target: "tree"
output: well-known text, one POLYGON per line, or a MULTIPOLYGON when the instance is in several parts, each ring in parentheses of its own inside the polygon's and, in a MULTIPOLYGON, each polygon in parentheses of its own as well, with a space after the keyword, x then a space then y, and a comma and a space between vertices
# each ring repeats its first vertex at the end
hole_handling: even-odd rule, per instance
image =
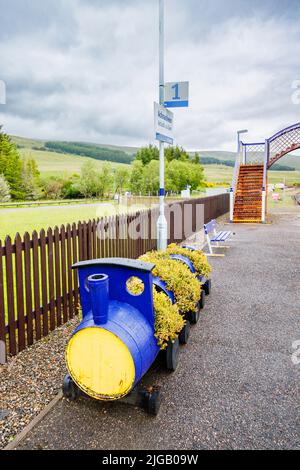
POLYGON ((132 167, 130 178, 129 186, 132 193, 137 194, 142 193, 144 189, 144 169, 142 161, 138 160, 137 160, 133 162, 132 167))
POLYGON ((62 194, 63 186, 63 182, 59 180, 55 179, 51 179, 46 182, 46 183, 44 187, 44 191, 46 199, 52 199, 56 200, 61 198, 62 194))
POLYGON ((75 199, 82 198, 82 194, 79 189, 78 185, 79 179, 80 181, 80 176, 76 174, 73 174, 72 176, 68 178, 63 181, 62 196, 65 199, 75 199))
POLYGON ((191 189, 194 190, 201 186, 204 177, 203 172, 203 167, 200 165, 196 165, 192 163, 188 162, 173 160, 167 167, 167 173, 168 183, 171 190, 176 191, 180 191, 184 189, 188 186, 191 186, 191 189))
POLYGON ((11 142, 9 136, 2 131, 2 126, 0 126, 0 174, 4 175, 10 187, 12 199, 24 199, 24 193, 22 190, 22 162, 16 146, 15 144, 11 142))
POLYGON ((8 183, 3 175, 0 175, 0 202, 8 202, 11 198, 10 192, 10 188, 8 183))
POLYGON ((116 192, 122 193, 123 189, 126 185, 128 183, 129 177, 129 171, 125 168, 118 168, 115 173, 115 177, 116 189, 115 187, 116 192))
POLYGON ((146 165, 150 163, 150 161, 155 160, 159 160, 159 152, 158 148, 150 144, 148 147, 143 147, 137 152, 136 156, 136 160, 141 161, 143 165, 146 165))
POLYGON ((102 167, 101 173, 98 175, 97 188, 96 192, 98 197, 102 198, 103 197, 108 193, 112 186, 112 181, 113 181, 111 165, 109 163, 105 163, 102 167))
POLYGON ((88 161, 82 165, 80 179, 78 183, 78 188, 85 198, 90 198, 96 195, 98 190, 98 176, 96 166, 93 161, 88 161))
POLYGON ((40 184, 40 173, 37 166, 36 162, 33 158, 29 157, 30 158, 24 158, 22 162, 22 185, 21 187, 24 194, 24 198, 27 200, 35 200, 39 198, 40 194, 39 186, 40 184))
POLYGON ((193 159, 192 162, 192 163, 199 164, 200 164, 200 156, 196 151, 193 159))
POLYGON ((152 160, 145 168, 144 166, 143 177, 143 184, 144 194, 146 194, 150 193, 152 195, 156 195, 159 190, 159 162, 155 160, 152 160))
POLYGON ((185 161, 189 161, 189 156, 187 152, 181 147, 175 146, 177 147, 170 146, 165 149, 165 159, 169 162, 174 161, 172 160, 185 161))

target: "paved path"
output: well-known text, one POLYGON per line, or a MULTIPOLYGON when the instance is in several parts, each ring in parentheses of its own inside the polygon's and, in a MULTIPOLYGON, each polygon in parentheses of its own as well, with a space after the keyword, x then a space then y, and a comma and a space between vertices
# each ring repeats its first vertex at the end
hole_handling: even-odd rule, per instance
POLYGON ((275 225, 235 225, 236 240, 225 258, 214 258, 213 291, 199 324, 193 328, 191 339, 188 345, 182 349, 179 369, 173 374, 166 374, 157 364, 147 376, 146 381, 159 383, 162 387, 164 398, 159 416, 155 418, 148 416, 140 410, 117 403, 103 404, 86 399, 81 399, 73 404, 63 399, 53 410, 28 436, 19 448, 28 449, 50 448, 55 449, 238 449, 279 449, 300 448, 299 415, 299 388, 300 366, 292 363, 292 343, 300 338, 300 214, 281 216, 275 225))

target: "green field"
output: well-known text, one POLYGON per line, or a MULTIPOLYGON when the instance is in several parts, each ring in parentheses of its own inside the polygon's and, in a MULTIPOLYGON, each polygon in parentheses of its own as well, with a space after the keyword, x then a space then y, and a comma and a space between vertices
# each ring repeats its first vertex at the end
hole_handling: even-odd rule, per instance
MULTIPOLYGON (((79 174, 82 166, 86 161, 93 161, 98 169, 102 169, 101 168, 105 162, 97 160, 87 157, 56 153, 55 152, 39 151, 27 149, 19 149, 20 154, 23 156, 32 156, 36 161, 38 165, 39 170, 42 176, 44 175, 48 176, 52 175, 59 176, 66 175, 79 174)), ((128 165, 120 163, 110 163, 112 168, 123 167, 128 167, 128 165)))
POLYGON ((8 234, 13 238, 18 231, 22 237, 27 230, 30 234, 35 230, 47 229, 52 227, 75 223, 79 221, 86 221, 129 211, 132 212, 143 209, 145 206, 131 206, 129 210, 126 206, 120 206, 109 201, 103 202, 87 204, 81 204, 66 206, 53 206, 12 209, 0 209, 0 239, 3 241, 8 234))
MULTIPOLYGON (((81 168, 84 163, 88 161, 93 161, 99 170, 105 162, 91 158, 78 155, 58 153, 50 151, 41 151, 33 149, 33 147, 39 147, 43 145, 44 141, 35 140, 12 136, 12 140, 19 146, 19 151, 22 157, 32 157, 36 160, 41 176, 70 176, 74 174, 80 174, 81 168)), ((125 167, 130 166, 122 163, 110 162, 112 168, 125 167)), ((132 148, 125 148, 109 146, 109 148, 114 148, 117 150, 122 150, 131 153, 132 148)))

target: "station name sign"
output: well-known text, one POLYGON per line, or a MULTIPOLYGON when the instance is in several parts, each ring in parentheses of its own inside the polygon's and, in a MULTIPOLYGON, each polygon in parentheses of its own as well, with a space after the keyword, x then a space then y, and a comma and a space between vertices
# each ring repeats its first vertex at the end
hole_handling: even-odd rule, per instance
POLYGON ((173 132, 174 116, 172 112, 167 109, 163 106, 155 102, 154 105, 154 118, 155 138, 160 141, 168 143, 172 145, 173 143, 173 132))

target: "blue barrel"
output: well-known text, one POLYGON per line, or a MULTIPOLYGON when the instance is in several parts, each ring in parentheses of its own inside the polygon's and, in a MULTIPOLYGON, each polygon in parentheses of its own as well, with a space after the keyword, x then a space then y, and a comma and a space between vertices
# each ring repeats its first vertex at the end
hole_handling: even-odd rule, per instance
POLYGON ((195 271, 196 273, 193 262, 187 257, 183 255, 177 254, 171 254, 170 257, 172 259, 180 262, 186 265, 194 275, 195 271))
MULTIPOLYGON (((207 283, 208 280, 207 279, 204 275, 200 275, 202 276, 197 276, 198 279, 201 284, 203 284, 207 283)), ((183 248, 190 251, 197 251, 193 246, 183 245, 182 248, 183 248)), ((195 273, 195 271, 193 263, 190 261, 191 262, 193 266, 193 271, 191 272, 195 273)))
POLYGON ((153 283, 156 288, 156 289, 158 292, 162 292, 169 297, 173 305, 175 302, 175 297, 173 292, 168 289, 167 284, 167 283, 158 277, 153 277, 153 283))
POLYGON ((155 337, 153 297, 152 293, 153 283, 152 271, 154 264, 119 258, 108 258, 77 263, 72 267, 78 270, 81 302, 83 319, 75 331, 66 348, 66 362, 70 375, 79 388, 88 395, 99 400, 116 400, 122 398, 130 392, 148 370, 159 352, 159 348, 155 337), (133 278, 138 278, 144 290, 136 296, 127 289, 127 281, 133 278))

